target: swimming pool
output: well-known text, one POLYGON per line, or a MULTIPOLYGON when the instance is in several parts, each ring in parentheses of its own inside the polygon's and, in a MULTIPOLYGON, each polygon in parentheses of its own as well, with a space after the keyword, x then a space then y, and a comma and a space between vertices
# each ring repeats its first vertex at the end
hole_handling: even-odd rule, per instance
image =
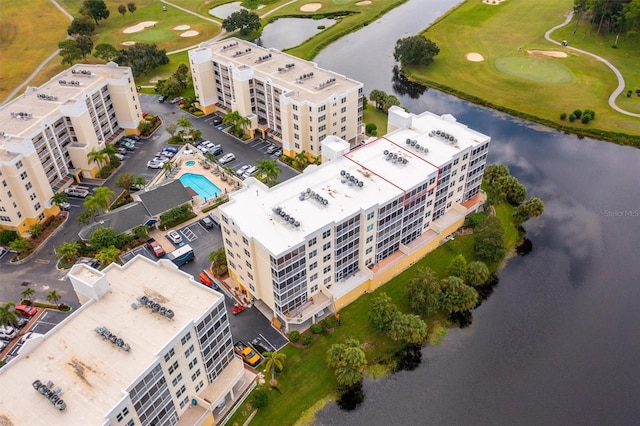
POLYGON ((191 160, 185 162, 185 166, 190 167, 195 165, 196 163, 195 161, 191 160))
POLYGON ((179 179, 185 187, 189 187, 195 191, 198 195, 198 196, 204 200, 214 197, 222 192, 219 187, 218 187, 210 181, 203 175, 190 173, 184 173, 179 179))

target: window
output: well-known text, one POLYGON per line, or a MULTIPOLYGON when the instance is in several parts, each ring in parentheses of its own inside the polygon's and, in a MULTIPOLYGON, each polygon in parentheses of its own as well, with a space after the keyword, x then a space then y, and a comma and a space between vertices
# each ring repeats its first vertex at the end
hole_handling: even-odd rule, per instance
POLYGON ((194 352, 194 345, 191 345, 185 352, 185 358, 189 356, 190 354, 194 352))
POLYGON ((326 125, 321 125, 320 127, 319 125, 318 131, 321 132, 325 131, 326 129, 326 125))
POLYGON ((326 262, 331 259, 331 254, 328 254, 324 256, 323 261, 324 262, 326 262))
POLYGON ((331 271, 331 265, 326 266, 323 270, 323 274, 324 272, 325 274, 331 271))
POLYGON ((318 287, 317 283, 316 285, 312 286, 310 290, 311 293, 313 293, 317 292, 318 288, 318 287))
POLYGON ((308 246, 309 247, 310 247, 316 244, 317 240, 316 237, 315 237, 310 240, 309 239, 308 246))
POLYGON ((32 187, 32 186, 31 182, 28 182, 25 186, 25 188, 27 191, 31 189, 32 187))
POLYGON ((374 212, 371 212, 367 214, 367 220, 371 220, 373 218, 375 214, 374 212))
POLYGON ((41 209, 41 205, 39 202, 34 205, 34 209, 37 211, 41 209))
POLYGON ((321 105, 323 106, 318 107, 318 112, 321 112, 326 110, 326 105, 321 105))
POLYGON ((317 262, 314 262, 310 264, 309 269, 310 270, 312 270, 316 268, 317 266, 317 262))
POLYGON ((4 180, 2 181, 3 187, 7 187, 7 182, 4 180))
POLYGON ((331 231, 330 229, 323 232, 323 238, 326 238, 330 236, 331 235, 331 231))
POLYGON ((294 124, 294 130, 299 130, 299 125, 298 124, 294 124))
POLYGON ((201 374, 201 370, 199 368, 194 374, 193 373, 191 377, 193 382, 194 381, 195 381, 197 377, 201 374))
POLYGON ((331 276, 329 276, 325 278, 323 282, 325 285, 328 284, 331 280, 331 276))
POLYGON ((248 245, 249 242, 247 238, 245 237, 243 237, 243 243, 246 245, 248 245))
POLYGON ((468 157, 468 153, 466 153, 465 155, 464 153, 463 160, 466 160, 468 157))
POLYGON ((372 251, 372 247, 370 247, 366 249, 366 254, 370 254, 372 251))
POLYGON ((198 361, 197 357, 196 359, 195 357, 189 364, 189 368, 190 370, 197 365, 198 361))
POLYGON ((25 171, 20 174, 21 180, 25 180, 27 177, 27 172, 25 171))
POLYGON ((10 191, 8 191, 7 194, 10 199, 12 196, 12 192, 10 191))
POLYGON ((176 371, 179 365, 178 361, 175 361, 173 365, 169 367, 168 372, 169 370, 169 374, 171 374, 175 371, 176 371))
POLYGON ((298 110, 298 106, 294 104, 293 106, 293 110, 296 111, 298 110))
POLYGON ((317 279, 318 275, 319 274, 315 273, 311 275, 310 280, 311 281, 313 281, 317 279))
POLYGON ((319 115, 318 122, 322 122, 326 120, 326 115, 321 115, 320 117, 319 115))
POLYGON ((19 169, 23 167, 23 164, 21 160, 16 163, 16 168, 19 169))
POLYGON ((331 246, 331 242, 328 242, 323 245, 323 250, 328 250, 331 246))
POLYGON ((317 250, 314 250, 309 253, 309 257, 310 259, 316 256, 317 254, 317 250))
POLYGON ((176 392, 176 397, 180 397, 186 390, 186 386, 184 385, 182 385, 180 389, 176 392))
POLYGON ((245 263, 247 267, 247 268, 252 269, 252 266, 250 262, 246 261, 245 262, 245 263))
POLYGON ((297 114, 293 114, 293 119, 297 121, 299 120, 299 118, 297 114))
POLYGON ((189 341, 191 337, 191 332, 189 332, 183 337, 182 337, 181 341, 182 345, 185 345, 187 341, 189 341))
POLYGON ((341 132, 345 132, 346 130, 346 126, 342 126, 341 128, 341 132))
POLYGON ((346 107, 342 107, 341 109, 341 113, 343 114, 346 113, 346 109, 347 109, 346 107))
POLYGON ((373 240, 373 236, 369 236, 368 238, 367 236, 366 242, 367 244, 372 242, 373 240))
POLYGON ((347 102, 347 98, 345 97, 344 96, 341 100, 341 104, 342 102, 343 104, 347 102))
POLYGON ((346 117, 342 117, 341 119, 341 123, 345 123, 347 120, 347 118, 346 117))
POLYGON ((169 361, 171 357, 175 355, 175 351, 172 347, 172 349, 164 355, 164 359, 166 363, 167 362, 169 361))
POLYGON ((32 201, 36 199, 37 197, 35 193, 31 193, 33 194, 30 194, 30 200, 32 201))
POLYGON ((294 139, 299 140, 300 138, 298 134, 296 134, 298 133, 294 134, 294 139))
POLYGON ((182 380, 182 373, 179 373, 172 381, 172 383, 174 387, 182 380))
POLYGON ((372 231, 374 226, 373 224, 369 225, 367 227, 367 232, 372 231))
POLYGON ((250 257, 250 252, 246 249, 244 249, 244 254, 248 257, 250 257))
POLYGON ((300 144, 296 142, 294 145, 296 149, 300 149, 300 144))

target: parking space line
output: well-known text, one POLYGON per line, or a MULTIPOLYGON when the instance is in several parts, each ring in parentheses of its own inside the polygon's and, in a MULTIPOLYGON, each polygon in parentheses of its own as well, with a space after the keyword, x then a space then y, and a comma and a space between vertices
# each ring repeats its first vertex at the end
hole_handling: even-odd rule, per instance
POLYGON ((186 227, 181 230, 181 231, 185 237, 189 242, 193 241, 198 238, 194 232, 188 227, 186 227))

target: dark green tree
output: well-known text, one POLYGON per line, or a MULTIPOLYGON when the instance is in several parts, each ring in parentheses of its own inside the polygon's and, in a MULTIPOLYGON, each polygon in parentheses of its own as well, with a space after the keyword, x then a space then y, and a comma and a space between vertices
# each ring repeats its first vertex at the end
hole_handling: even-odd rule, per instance
POLYGON ((81 10, 81 14, 89 17, 93 19, 98 26, 100 20, 107 19, 110 13, 104 1, 102 0, 84 0, 81 10))
POLYGON ((93 49, 93 41, 91 36, 85 35, 80 35, 75 38, 76 43, 82 54, 83 60, 86 59, 86 55, 90 54, 93 49))
POLYGON ((448 277, 441 282, 441 287, 442 291, 440 304, 444 310, 450 313, 453 312, 460 312, 469 310, 475 307, 478 301, 478 293, 471 287, 465 284, 463 280, 457 277, 448 277))
POLYGON ((480 286, 486 283, 488 279, 490 274, 487 266, 484 262, 478 261, 472 261, 467 266, 466 283, 471 286, 475 287, 480 286))
POLYGON ((467 263, 465 258, 463 255, 459 254, 452 259, 448 266, 447 271, 448 276, 454 276, 462 279, 466 279, 467 269, 467 263))
POLYGON ((111 61, 117 57, 119 53, 117 49, 113 45, 109 44, 103 44, 105 43, 96 45, 94 49, 93 56, 97 58, 102 59, 107 62, 111 61))
POLYGON ((260 28, 260 19, 258 15, 245 9, 233 13, 227 18, 223 20, 222 25, 223 29, 229 32, 233 32, 240 29, 240 34, 245 35, 260 28))
POLYGON ((127 10, 132 14, 134 14, 137 9, 137 7, 134 2, 131 2, 127 3, 127 10))
POLYGON ((98 250, 112 246, 116 246, 117 242, 117 235, 114 229, 109 227, 100 227, 93 231, 90 236, 88 241, 91 247, 98 250))
POLYGON ((504 231, 499 220, 495 217, 488 217, 484 224, 481 226, 475 234, 474 249, 477 258, 482 261, 489 263, 496 262, 502 259, 506 252, 506 248, 504 238, 504 231))
POLYGON ((501 192, 506 200, 511 204, 516 205, 522 203, 526 199, 527 193, 526 187, 519 182, 518 179, 512 176, 503 176, 498 179, 494 184, 501 192))
POLYGON ((503 177, 510 176, 510 172, 507 166, 502 164, 498 165, 496 164, 492 164, 485 167, 484 175, 483 176, 486 182, 490 184, 494 184, 498 179, 503 177))
POLYGON ((419 272, 417 276, 411 279, 407 285, 406 291, 410 310, 414 313, 420 315, 432 316, 438 312, 440 308, 439 304, 439 300, 441 289, 434 272, 429 268, 425 268, 419 272))
POLYGON ((77 18, 73 19, 67 30, 68 36, 81 35, 91 35, 94 33, 96 26, 94 22, 90 17, 82 16, 77 18))
POLYGON ((360 347, 359 341, 352 339, 348 339, 344 344, 333 344, 327 352, 327 364, 333 369, 338 383, 342 386, 350 387, 362 381, 363 377, 363 372, 366 367, 367 363, 366 357, 364 352, 360 347))
POLYGON ((118 11, 121 15, 125 16, 125 15, 127 11, 127 7, 124 5, 122 4, 118 6, 118 11))
POLYGON ((381 294, 373 298, 371 307, 369 311, 369 321, 373 328, 379 331, 387 331, 390 327, 394 317, 398 310, 390 297, 385 293, 379 293, 381 294))
POLYGON ((393 106, 399 106, 400 102, 398 98, 394 95, 388 95, 384 97, 383 106, 383 111, 386 112, 393 106))
POLYGON ((78 46, 75 40, 68 39, 58 43, 59 54, 62 58, 62 64, 67 64, 71 65, 82 58, 83 54, 81 50, 78 46))
POLYGON ((15 302, 5 302, 4 305, 0 305, 0 326, 5 326, 14 325, 19 322, 19 316, 15 310, 15 302))
POLYGON ((410 65, 427 65, 433 62, 435 56, 437 56, 440 50, 436 44, 430 40, 420 35, 417 35, 397 40, 393 55, 395 60, 399 62, 403 68, 410 65))
POLYGON ((375 89, 370 92, 369 99, 373 102, 374 102, 376 108, 378 109, 382 109, 385 99, 387 96, 386 92, 385 92, 381 90, 375 89))
POLYGON ((400 312, 396 312, 390 325, 388 333, 391 338, 397 341, 400 340, 413 344, 422 344, 426 339, 428 330, 426 324, 419 316, 412 314, 403 314, 400 312))
POLYGON ((524 202, 524 203, 516 208, 514 212, 514 219, 517 224, 521 224, 533 217, 537 217, 543 214, 544 210, 544 203, 540 198, 534 197, 524 202))
POLYGON ((141 75, 150 71, 161 65, 169 63, 169 58, 168 58, 165 50, 157 48, 156 44, 136 43, 136 44, 125 49, 120 50, 117 57, 115 58, 115 62, 122 66, 126 66, 131 67, 134 77, 141 75))

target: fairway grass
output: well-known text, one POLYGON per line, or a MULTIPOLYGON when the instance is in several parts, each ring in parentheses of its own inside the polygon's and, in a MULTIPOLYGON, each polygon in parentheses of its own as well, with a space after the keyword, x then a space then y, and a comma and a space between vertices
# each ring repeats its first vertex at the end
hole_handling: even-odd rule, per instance
POLYGON ((49 0, 34 0, 26 2, 15 0, 1 0, 0 5, 0 102, 4 101, 13 90, 26 80, 35 69, 41 63, 57 49, 57 44, 66 37, 66 30, 70 22, 49 0))
MULTIPOLYGON (((617 80, 609 68, 596 59, 550 43, 544 39, 544 33, 555 25, 563 22, 573 6, 573 0, 538 0, 532 3, 521 0, 510 0, 497 6, 486 5, 478 1, 467 1, 439 20, 422 34, 439 45, 440 53, 432 65, 410 67, 405 70, 411 79, 484 105, 568 131, 640 146, 640 119, 618 113, 609 107, 608 98, 617 86, 617 80), (560 120, 560 113, 569 113, 576 109, 590 109, 596 112, 596 119, 587 125, 560 120), (528 50, 563 51, 568 54, 568 58, 546 58, 527 54, 528 50), (485 58, 484 62, 470 62, 464 56, 471 52, 477 52, 485 58)), ((581 48, 607 57, 613 51, 616 55, 616 65, 629 81, 639 81, 638 50, 632 51, 630 43, 617 49, 594 48, 586 42, 581 48)), ((568 38, 560 32, 551 36, 560 40, 568 38)), ((637 106, 628 110, 635 113, 640 107, 640 97, 637 106)))

